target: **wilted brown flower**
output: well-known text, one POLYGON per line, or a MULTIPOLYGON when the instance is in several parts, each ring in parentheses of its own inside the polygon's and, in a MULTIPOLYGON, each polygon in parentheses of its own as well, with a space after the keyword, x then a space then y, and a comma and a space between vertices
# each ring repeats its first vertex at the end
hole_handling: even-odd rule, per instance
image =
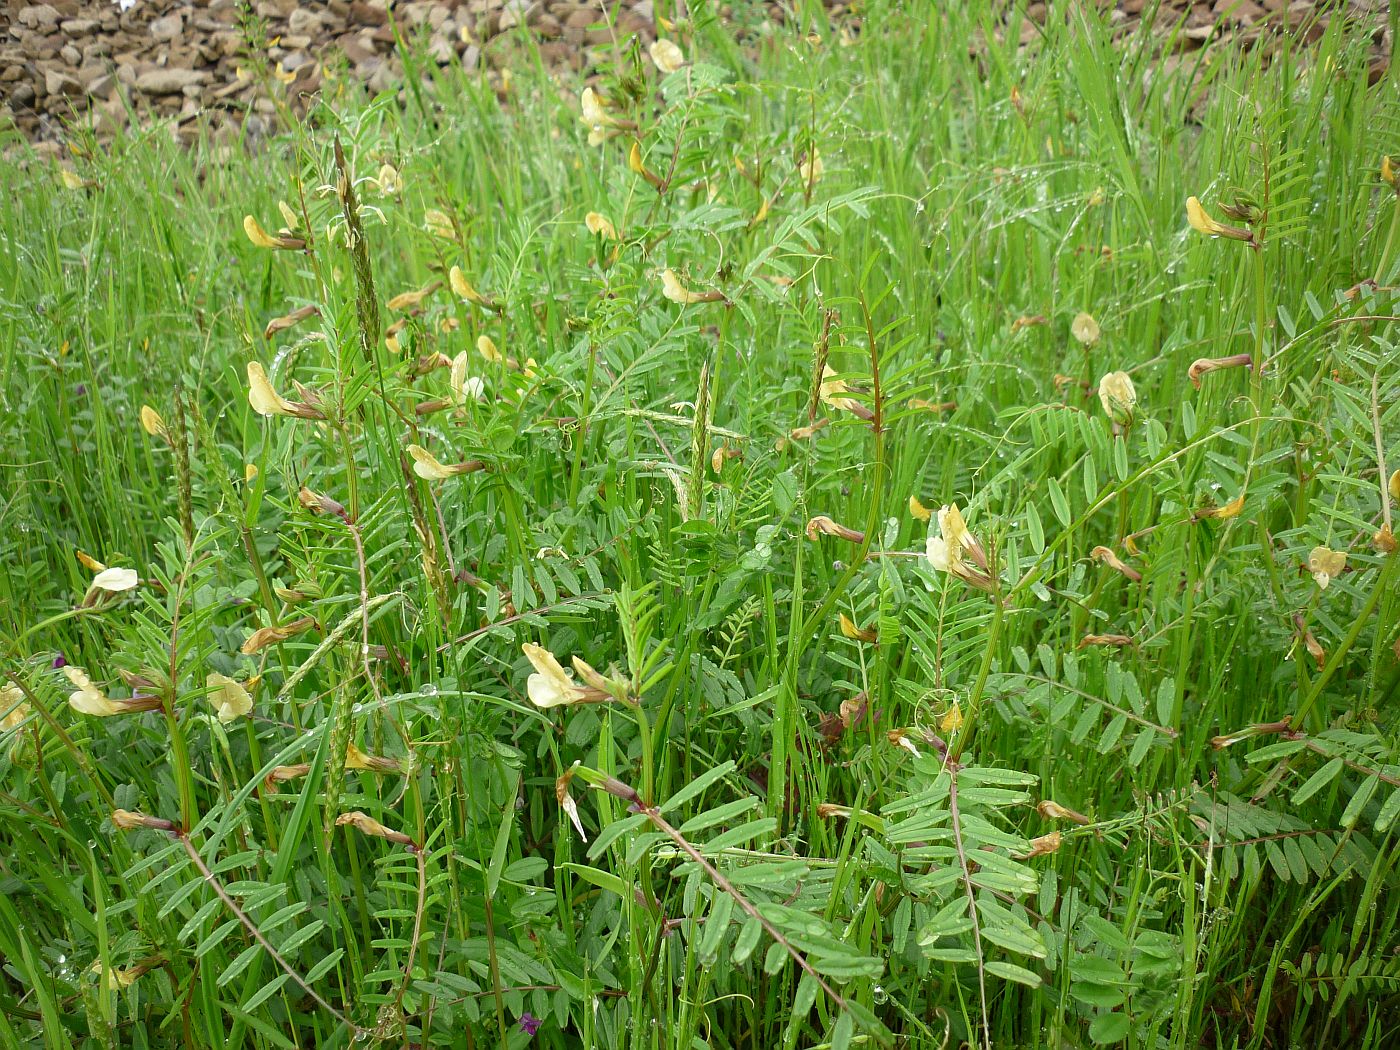
POLYGON ((339 815, 335 822, 337 826, 351 825, 367 836, 382 838, 393 843, 406 846, 410 852, 417 852, 419 848, 412 838, 407 835, 389 828, 360 811, 351 811, 339 815))
POLYGON ((1125 648, 1134 645, 1133 639, 1129 636, 1121 634, 1091 634, 1084 635, 1077 648, 1095 646, 1125 648))
POLYGON ((313 305, 306 305, 269 321, 264 331, 264 337, 268 339, 280 332, 291 328, 310 317, 320 315, 317 307, 313 305))
POLYGON ((1142 577, 1141 573, 1129 566, 1121 560, 1116 553, 1106 546, 1095 546, 1091 552, 1091 557, 1118 572, 1134 582, 1142 582, 1142 577))
POLYGON ((853 543, 863 543, 865 539, 865 533, 840 525, 827 515, 818 515, 811 518, 806 525, 806 534, 809 540, 816 541, 818 534, 823 534, 838 537, 853 543))
POLYGON ((1020 858, 1027 860, 1039 856, 1052 854, 1058 851, 1062 842, 1062 836, 1060 832, 1054 831, 1030 840, 1030 850, 1020 858))
POLYGON ((1215 358, 1203 358, 1195 360, 1188 369, 1188 376, 1193 386, 1199 389, 1201 385, 1201 377, 1210 372, 1226 369, 1252 366, 1252 355, 1248 353, 1242 353, 1225 357, 1215 358))
POLYGON ((284 641, 316 625, 315 617, 306 616, 280 626, 269 626, 255 630, 245 641, 239 651, 246 655, 253 655, 270 645, 284 641))
POLYGON ((1076 811, 1063 806, 1052 800, 1047 799, 1039 803, 1036 808, 1042 818, 1049 819, 1067 820, 1082 826, 1092 823, 1090 818, 1076 811))
POLYGON ((144 829, 158 830, 169 832, 175 830, 176 826, 172 821, 149 816, 140 812, 117 809, 112 812, 111 817, 113 823, 118 829, 128 831, 144 829))

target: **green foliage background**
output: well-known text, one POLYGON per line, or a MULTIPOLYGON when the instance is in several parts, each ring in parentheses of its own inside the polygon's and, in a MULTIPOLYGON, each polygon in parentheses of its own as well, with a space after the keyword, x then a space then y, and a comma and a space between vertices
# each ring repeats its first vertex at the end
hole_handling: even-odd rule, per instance
POLYGON ((360 1038, 435 1046, 768 1047, 872 1045, 1387 1046, 1397 1040, 1396 560, 1372 541, 1392 513, 1386 479, 1400 463, 1394 285, 1400 284, 1400 199, 1377 177, 1382 154, 1400 152, 1394 73, 1368 87, 1368 40, 1336 21, 1308 49, 1192 52, 1173 62, 1066 4, 1029 51, 1003 44, 979 7, 868 3, 858 34, 802 10, 797 29, 736 33, 703 10, 677 34, 691 64, 667 77, 625 41, 599 90, 626 127, 591 147, 574 86, 549 81, 524 34, 505 41, 515 75, 508 91, 444 70, 399 102, 331 92, 305 125, 257 154, 174 147, 160 130, 74 151, 75 190, 22 148, 4 165, 0 220, 0 534, 6 727, 0 740, 0 1040, 46 1046, 339 1046, 360 1038), (526 641, 617 675, 641 701, 537 709, 527 695, 526 641), (959 506, 991 558, 994 594, 932 570, 910 500, 959 506), (162 695, 163 711, 90 719, 70 710, 58 653, 115 697, 162 695), (1190 231, 1186 197, 1255 203, 1259 248, 1190 231), (260 362, 287 399, 314 389, 327 421, 257 416, 247 402, 246 364, 260 362), (247 213, 274 231, 281 199, 297 214, 307 252, 256 249, 241 231, 247 213), (1112 428, 1093 390, 1113 370, 1130 372, 1139 399, 1132 427, 1112 428), (74 551, 140 572, 141 587, 84 604, 91 576, 74 551), (207 697, 211 672, 248 683, 251 717, 220 724, 207 697), (875 420, 816 399, 814 353, 848 383, 875 420), (412 473, 407 444, 487 469, 430 482, 412 473), (251 632, 309 615, 314 625, 251 656, 239 652, 251 632), (452 407, 447 361, 464 352, 484 395, 452 407), (364 238, 350 234, 331 142, 342 140, 364 238), (410 837, 419 851, 335 825, 354 810, 410 837), (1347 569, 1322 589, 1306 566, 1315 546, 1347 552, 1347 569), (663 268, 723 301, 679 305, 661 296, 663 268), (343 769, 346 744, 399 762, 399 775, 343 769), (1189 378, 1192 361, 1237 354, 1266 365, 1189 378), (116 808, 173 821, 178 833, 114 828, 116 808), (589 841, 561 813, 555 781, 579 763, 568 788, 589 841), (494 307, 465 303, 445 283, 456 265, 494 307), (302 486, 345 505, 346 518, 305 509, 302 486), (437 282, 417 312, 389 309, 390 297, 437 282), (818 514, 862 534, 856 543, 807 529, 818 514), (305 305, 318 315, 269 337, 267 322, 305 305), (1069 330, 1081 311, 1102 329, 1086 347, 1069 330), (142 431, 142 404, 162 415, 170 440, 142 431), (608 216, 619 242, 586 231, 587 212, 608 216), (588 786, 621 779, 647 806, 588 786), (633 138, 660 191, 627 165, 633 138), (1113 550, 1142 580, 1106 566, 1096 548, 1113 550), (267 785, 272 769, 300 763, 306 775, 267 785), (403 180, 395 195, 376 181, 385 163, 403 180), (845 637, 841 614, 879 641, 845 637))

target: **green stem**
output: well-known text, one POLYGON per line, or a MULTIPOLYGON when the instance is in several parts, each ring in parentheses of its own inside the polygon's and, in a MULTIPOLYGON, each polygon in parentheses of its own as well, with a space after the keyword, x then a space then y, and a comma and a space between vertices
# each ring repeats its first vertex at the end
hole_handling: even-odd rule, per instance
POLYGON ((993 618, 976 680, 968 698, 968 711, 961 731, 953 743, 949 755, 950 760, 957 761, 970 743, 978 723, 984 689, 996 651, 1003 625, 1005 613, 1004 599, 999 595, 994 596, 993 618))
POLYGON ((1385 245, 1382 251, 1375 276, 1375 280, 1378 285, 1384 282, 1390 271, 1392 257, 1397 245, 1400 241, 1400 190, 1395 193, 1395 205, 1390 228, 1385 245))

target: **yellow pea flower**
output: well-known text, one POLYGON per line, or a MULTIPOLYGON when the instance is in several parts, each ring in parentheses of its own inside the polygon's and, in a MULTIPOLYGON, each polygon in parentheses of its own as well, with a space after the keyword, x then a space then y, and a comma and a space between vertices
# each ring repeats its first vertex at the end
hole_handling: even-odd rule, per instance
POLYGON ((280 236, 271 236, 263 228, 255 217, 250 214, 245 216, 243 223, 244 232, 251 243, 258 248, 276 250, 300 250, 306 247, 306 241, 300 237, 280 236))
POLYGON ((715 290, 703 292, 694 292, 686 287, 672 269, 666 267, 661 274, 663 296, 670 301, 683 305, 721 301, 725 298, 722 292, 715 290))
POLYGON ((152 696, 136 696, 123 700, 113 700, 94 684, 82 668, 68 664, 61 670, 75 688, 68 700, 70 707, 78 713, 94 717, 104 717, 153 710, 161 706, 160 698, 152 696))
POLYGON ((1319 545, 1310 551, 1307 563, 1308 569, 1321 589, 1327 589, 1332 579, 1340 575, 1345 568, 1347 557, 1346 553, 1332 550, 1325 546, 1319 545))
POLYGON ((949 574, 975 588, 989 592, 995 591, 995 584, 989 573, 985 554, 979 542, 968 529, 957 505, 949 504, 939 509, 937 516, 940 535, 927 538, 926 557, 934 569, 949 574))
MULTIPOLYGON (((527 694, 531 702, 542 709, 585 703, 606 701, 612 698, 609 693, 595 685, 579 685, 549 651, 533 643, 524 643, 522 651, 534 669, 527 679, 527 694)), ((575 669, 586 669, 590 676, 602 680, 588 665, 575 658, 575 669)))
POLYGON ((211 673, 207 676, 208 698, 215 709, 217 717, 220 723, 226 724, 248 714, 253 709, 253 701, 243 684, 234 679, 219 673, 211 673))
POLYGON ((1100 402, 1106 414, 1119 426, 1129 426, 1133 421, 1135 407, 1137 403, 1137 394, 1131 378, 1125 371, 1114 371, 1104 375, 1099 382, 1098 391, 1100 402))
POLYGON ((435 280, 418 289, 400 293, 389 299, 386 305, 390 310, 401 311, 411 309, 419 305, 424 299, 432 294, 442 286, 441 280, 435 280))
POLYGON ((469 460, 461 463, 443 464, 422 446, 410 443, 406 448, 414 462, 413 469, 416 475, 426 480, 442 480, 485 469, 485 463, 480 460, 469 460))
POLYGON ((459 297, 474 304, 485 307, 494 307, 494 302, 477 291, 469 282, 460 267, 454 265, 449 272, 449 283, 452 290, 459 297))
POLYGON ((1252 366, 1253 356, 1247 352, 1235 355, 1217 358, 1203 358, 1195 360, 1188 369, 1188 377, 1195 388, 1199 389, 1201 385, 1201 377, 1210 372, 1231 368, 1252 366))
POLYGON ((1187 220, 1190 226, 1198 232, 1211 237, 1224 237, 1254 244, 1254 236, 1250 230, 1221 223, 1209 215, 1197 197, 1189 196, 1186 203, 1187 220))
POLYGON ((380 194, 387 197, 397 196, 403 188, 403 183, 398 171, 393 165, 386 163, 381 166, 374 182, 380 194))
POLYGON ((1081 312, 1076 315, 1071 324, 1071 334, 1079 343, 1088 349, 1098 343, 1101 334, 1101 330, 1099 325, 1092 315, 1086 312, 1081 312))
POLYGON ((314 617, 306 616, 280 626, 270 626, 257 629, 248 637, 240 648, 240 652, 245 655, 253 655, 270 645, 287 640, 317 624, 314 617))
POLYGON ((649 48, 650 57, 659 70, 664 74, 672 74, 685 65, 685 57, 681 48, 672 41, 662 38, 655 41, 649 48))
POLYGON ((140 412, 140 420, 143 428, 150 436, 168 438, 168 432, 163 419, 155 409, 148 405, 142 405, 140 412))
POLYGON ((585 217, 585 225, 589 232, 596 236, 600 236, 605 240, 613 241, 619 239, 616 229, 608 217, 598 212, 589 212, 585 217))
POLYGON ((263 416, 281 415, 313 420, 325 420, 325 414, 310 404, 290 401, 282 397, 272 385, 261 363, 254 361, 247 364, 247 375, 249 384, 248 399, 253 410, 263 416))

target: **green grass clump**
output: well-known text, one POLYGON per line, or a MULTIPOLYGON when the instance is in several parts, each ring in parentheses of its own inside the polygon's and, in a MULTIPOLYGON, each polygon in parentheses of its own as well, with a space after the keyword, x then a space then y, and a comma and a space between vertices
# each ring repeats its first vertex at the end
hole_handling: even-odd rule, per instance
POLYGON ((522 33, 508 92, 445 70, 405 100, 331 97, 298 130, 254 155, 176 149, 160 131, 76 150, 68 180, 30 158, 0 168, 0 417, 4 720, 0 746, 0 1043, 54 1046, 524 1046, 779 1048, 823 1046, 1390 1046, 1400 1037, 1396 565, 1400 199, 1379 169, 1400 147, 1394 77, 1368 87, 1369 40, 1337 20, 1306 50, 1202 51, 1168 64, 1145 35, 1120 40, 1074 4, 1026 51, 965 10, 871 2, 857 34, 815 20, 740 50, 727 27, 701 17, 675 33, 689 63, 667 74, 625 41, 583 124, 578 89, 549 81, 522 33))

